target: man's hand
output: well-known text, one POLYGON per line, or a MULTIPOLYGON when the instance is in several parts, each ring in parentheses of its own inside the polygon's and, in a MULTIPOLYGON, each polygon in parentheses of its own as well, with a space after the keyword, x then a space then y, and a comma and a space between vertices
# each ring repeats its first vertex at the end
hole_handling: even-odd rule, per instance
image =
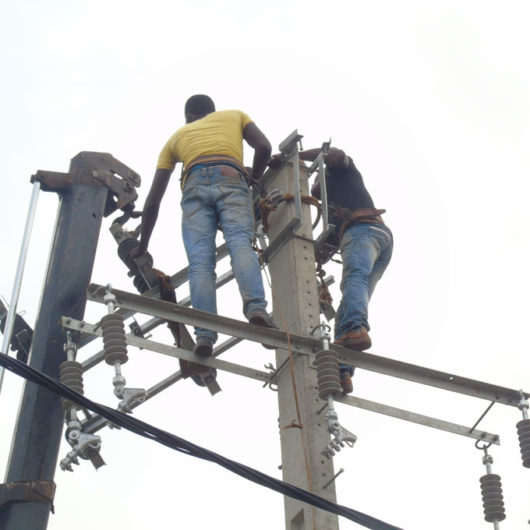
POLYGON ((274 170, 278 169, 282 166, 284 159, 283 161, 283 156, 280 154, 273 154, 268 163, 268 167, 274 170))

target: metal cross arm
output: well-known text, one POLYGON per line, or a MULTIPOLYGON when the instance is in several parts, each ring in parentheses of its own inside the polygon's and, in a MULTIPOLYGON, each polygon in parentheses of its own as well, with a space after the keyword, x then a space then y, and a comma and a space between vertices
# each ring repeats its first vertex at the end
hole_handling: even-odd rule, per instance
MULTIPOLYGON (((193 326, 200 326, 224 334, 238 337, 256 342, 269 344, 279 348, 288 349, 288 338, 284 332, 277 330, 246 323, 235 319, 229 318, 167 302, 111 288, 111 292, 115 295, 120 309, 138 312, 171 321, 193 326)), ((309 337, 296 336, 296 344, 293 343, 293 349, 310 353, 319 348, 319 342, 309 337)), ((105 303, 103 298, 108 287, 95 284, 91 284, 88 289, 88 300, 100 303, 105 303)))
MULTIPOLYGON (((204 327, 225 334, 257 342, 270 344, 278 348, 286 349, 290 348, 294 351, 311 355, 321 349, 320 341, 311 337, 286 333, 279 330, 264 328, 229 318, 180 306, 115 289, 111 289, 122 309, 132 310, 187 325, 204 327)), ((336 345, 332 345, 341 363, 438 388, 517 407, 521 398, 520 391, 491 384, 439 371, 368 353, 354 351, 336 345)), ((104 303, 103 297, 107 288, 96 284, 91 284, 88 289, 88 300, 104 303)), ((529 393, 524 393, 526 398, 530 397, 529 393)))
MULTIPOLYGON (((512 406, 518 407, 521 397, 521 391, 503 387, 427 368, 364 352, 356 352, 340 346, 333 345, 333 349, 338 353, 339 362, 357 367, 430 386, 512 406)), ((530 394, 524 393, 525 397, 530 394)))
POLYGON ((336 397, 335 401, 357 407, 366 410, 429 427, 493 444, 500 445, 500 439, 499 435, 449 422, 409 411, 353 396, 349 395, 336 397))
MULTIPOLYGON (((214 358, 200 358, 196 356, 191 352, 182 348, 165 345, 165 344, 128 334, 126 340, 127 344, 143 349, 186 360, 192 362, 244 376, 264 382, 270 382, 270 374, 262 371, 214 358)), ((64 316, 61 320, 61 325, 65 328, 97 336, 102 336, 102 327, 91 324, 64 316)))

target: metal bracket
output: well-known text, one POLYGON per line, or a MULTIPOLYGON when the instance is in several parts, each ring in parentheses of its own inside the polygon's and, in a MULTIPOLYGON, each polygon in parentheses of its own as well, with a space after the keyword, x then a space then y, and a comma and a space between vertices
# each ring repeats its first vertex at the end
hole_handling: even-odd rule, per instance
POLYGON ((357 436, 341 426, 340 422, 338 420, 338 416, 333 407, 333 400, 330 396, 328 400, 328 410, 325 417, 327 422, 327 427, 328 431, 333 437, 328 445, 327 444, 322 452, 322 454, 328 458, 332 457, 346 445, 352 448, 357 440, 357 436))
POLYGON ((127 206, 134 203, 138 196, 135 188, 140 186, 141 180, 140 175, 108 153, 91 152, 85 151, 75 156, 72 160, 70 173, 66 173, 38 170, 30 179, 32 183, 39 182, 43 191, 58 191, 65 190, 71 187, 74 181, 89 184, 95 180, 101 185, 106 186, 110 191, 105 207, 104 216, 107 216, 117 209, 123 209, 127 206))
POLYGON ((146 397, 146 393, 145 389, 139 388, 124 388, 122 393, 120 397, 122 398, 118 406, 118 410, 125 413, 132 413, 132 408, 135 406, 144 402, 146 397))
POLYGON ((56 487, 54 481, 18 481, 2 484, 0 484, 0 512, 8 503, 19 502, 40 502, 50 504, 52 513, 54 512, 53 503, 56 487))
POLYGON ((295 208, 295 215, 283 229, 279 233, 263 252, 261 257, 264 263, 268 263, 272 258, 287 242, 298 230, 302 225, 302 206, 301 197, 298 146, 303 136, 298 134, 298 130, 294 130, 290 135, 279 144, 279 148, 283 159, 286 160, 292 157, 293 163, 293 192, 295 208))
POLYGON ((91 460, 96 469, 104 465, 103 459, 99 456, 99 452, 101 445, 101 438, 96 435, 81 432, 76 443, 64 459, 61 459, 60 466, 63 471, 73 471, 72 464, 79 465, 78 457, 91 460))
POLYGON ((117 209, 122 209, 127 205, 133 203, 137 199, 138 195, 135 188, 140 186, 141 180, 140 175, 108 153, 88 152, 82 152, 72 159, 73 164, 82 160, 83 167, 89 169, 92 177, 97 180, 103 183, 111 192, 107 201, 104 215, 107 216, 117 209))

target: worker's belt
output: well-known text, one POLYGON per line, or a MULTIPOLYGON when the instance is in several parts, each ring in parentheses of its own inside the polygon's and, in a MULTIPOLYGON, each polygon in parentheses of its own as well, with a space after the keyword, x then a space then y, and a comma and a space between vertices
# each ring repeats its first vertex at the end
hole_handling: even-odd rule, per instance
POLYGON ((231 176, 236 177, 241 174, 248 179, 248 173, 241 163, 233 157, 221 155, 204 156, 194 159, 186 168, 181 177, 181 187, 183 187, 186 179, 191 173, 198 169, 209 167, 221 167, 221 176, 231 176))
POLYGON ((367 208, 360 208, 353 211, 345 208, 330 204, 330 212, 335 216, 342 219, 342 223, 339 230, 338 239, 339 244, 346 229, 353 224, 362 223, 370 223, 385 224, 381 216, 381 215, 387 211, 383 209, 367 208))
POLYGON ((241 170, 228 165, 214 164, 209 165, 203 164, 195 166, 192 170, 187 173, 187 177, 194 173, 199 172, 203 169, 206 169, 216 167, 220 169, 220 175, 230 177, 238 177, 242 174, 241 170))

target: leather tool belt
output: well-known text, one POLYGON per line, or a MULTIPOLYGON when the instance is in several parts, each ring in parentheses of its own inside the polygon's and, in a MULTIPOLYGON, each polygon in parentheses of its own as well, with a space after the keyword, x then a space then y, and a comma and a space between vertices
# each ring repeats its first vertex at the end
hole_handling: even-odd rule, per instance
POLYGON ((342 224, 341 224, 338 236, 338 243, 340 246, 340 242, 345 231, 350 225, 360 223, 370 223, 385 224, 381 216, 387 211, 384 209, 366 208, 362 208, 351 211, 349 209, 330 204, 330 212, 335 216, 342 219, 342 224))
POLYGON ((199 166, 204 167, 221 166, 221 175, 226 176, 237 177, 240 173, 248 180, 249 176, 247 171, 241 163, 236 159, 232 157, 223 155, 208 155, 199 157, 190 162, 181 175, 181 187, 183 186, 186 179, 191 172, 199 166))

